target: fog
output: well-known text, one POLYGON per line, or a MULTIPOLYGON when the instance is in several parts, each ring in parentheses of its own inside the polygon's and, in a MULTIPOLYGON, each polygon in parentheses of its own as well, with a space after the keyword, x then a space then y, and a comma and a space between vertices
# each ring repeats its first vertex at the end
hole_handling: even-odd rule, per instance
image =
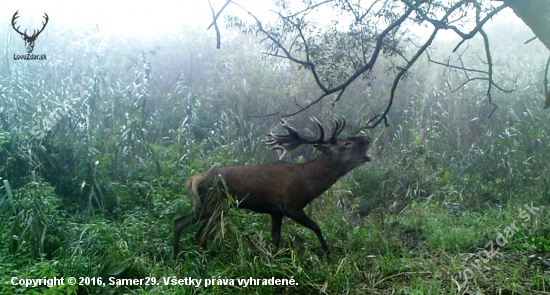
MULTIPOLYGON (((31 31, 35 28, 40 28, 44 13, 48 13, 49 19, 48 27, 66 27, 75 30, 84 27, 97 27, 104 33, 120 35, 132 35, 149 36, 161 31, 171 31, 178 30, 185 25, 192 25, 205 28, 212 22, 212 14, 207 1, 193 1, 189 0, 179 1, 174 0, 134 1, 125 0, 119 1, 75 1, 64 0, 60 1, 23 1, 17 2, 13 1, 3 4, 0 14, 0 23, 11 27, 11 19, 14 13, 19 10, 19 17, 16 23, 21 26, 22 30, 27 29, 31 31)), ((266 9, 270 6, 260 1, 239 1, 254 13, 261 17, 275 15, 266 9)), ((219 10, 225 1, 211 1, 214 8, 219 10)))

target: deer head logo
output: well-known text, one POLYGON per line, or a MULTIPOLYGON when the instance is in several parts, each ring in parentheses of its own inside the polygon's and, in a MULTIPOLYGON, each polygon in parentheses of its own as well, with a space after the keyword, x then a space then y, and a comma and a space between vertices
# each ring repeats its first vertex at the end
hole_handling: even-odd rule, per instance
POLYGON ((33 30, 33 34, 31 36, 27 35, 27 29, 23 32, 19 31, 20 26, 16 27, 16 19, 19 18, 18 11, 15 11, 17 12, 13 15, 11 23, 14 30, 21 35, 22 39, 25 41, 25 45, 27 53, 32 53, 34 46, 35 41, 36 39, 44 29, 46 26, 48 22, 49 18, 47 14, 45 13, 43 25, 41 29, 39 30, 33 30))

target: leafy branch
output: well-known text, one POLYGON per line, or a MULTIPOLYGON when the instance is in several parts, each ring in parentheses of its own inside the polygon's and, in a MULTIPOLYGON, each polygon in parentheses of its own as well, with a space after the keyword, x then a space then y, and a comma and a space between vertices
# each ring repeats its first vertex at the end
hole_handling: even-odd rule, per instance
POLYGON ((472 77, 465 83, 476 80, 488 80, 487 95, 490 104, 496 108, 491 95, 493 87, 501 91, 510 92, 496 84, 493 77, 493 64, 490 52, 489 39, 482 29, 486 22, 507 6, 494 7, 471 0, 457 0, 448 4, 435 0, 399 1, 382 0, 374 1, 364 8, 361 3, 348 0, 328 0, 317 2, 307 2, 305 7, 294 12, 290 11, 288 3, 284 1, 278 2, 278 10, 273 12, 277 15, 278 21, 271 25, 266 25, 243 6, 229 0, 217 14, 213 12, 214 24, 224 8, 231 2, 253 19, 253 23, 247 30, 263 36, 268 48, 267 55, 286 59, 309 71, 321 92, 317 98, 301 105, 294 99, 296 110, 281 115, 285 117, 297 115, 322 101, 329 96, 336 95, 332 103, 333 107, 339 101, 351 84, 359 78, 371 72, 382 54, 387 57, 396 56, 402 60, 404 65, 395 67, 395 73, 389 97, 382 113, 374 115, 362 129, 374 128, 383 121, 387 126, 387 116, 396 98, 400 81, 430 46, 440 30, 451 30, 463 39, 453 49, 454 53, 466 41, 480 33, 484 41, 487 70, 483 71, 432 60, 428 54, 428 59, 435 64, 485 75, 486 77, 472 77), (329 5, 335 11, 351 14, 352 21, 345 30, 337 19, 322 27, 307 17, 321 7, 329 5), (419 45, 414 45, 411 36, 407 36, 407 25, 431 25, 431 31, 428 38, 419 45), (475 12, 475 26, 470 30, 465 32, 463 28, 471 14, 475 12), (404 49, 412 45, 417 47, 412 56, 407 56, 404 49))

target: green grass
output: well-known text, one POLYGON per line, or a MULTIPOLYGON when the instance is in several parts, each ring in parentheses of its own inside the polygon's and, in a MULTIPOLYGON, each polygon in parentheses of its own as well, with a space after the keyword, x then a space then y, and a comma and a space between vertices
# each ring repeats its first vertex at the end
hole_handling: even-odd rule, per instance
MULTIPOLYGON (((269 220, 267 216, 230 208, 225 219, 225 237, 214 242, 211 238, 205 248, 198 249, 194 237, 195 226, 183 235, 181 241, 183 252, 176 261, 170 259, 171 219, 158 219, 154 213, 162 210, 133 210, 124 214, 120 219, 107 222, 101 217, 79 224, 67 233, 54 233, 65 240, 49 259, 43 256, 18 260, 15 255, 24 255, 26 244, 2 259, 2 276, 26 278, 82 276, 102 278, 103 282, 109 283, 109 279, 142 279, 161 283, 153 286, 87 286, 50 288, 44 287, 28 288, 3 284, 2 292, 21 292, 27 294, 81 294, 189 294, 294 294, 298 293, 357 294, 446 294, 460 290, 479 290, 484 293, 503 292, 518 294, 548 292, 550 276, 545 265, 528 257, 538 244, 528 238, 538 232, 546 231, 550 217, 542 212, 531 217, 530 223, 523 227, 486 262, 476 263, 488 243, 513 222, 521 219, 518 210, 524 203, 509 204, 501 208, 484 208, 483 213, 466 211, 457 212, 438 202, 412 202, 399 213, 382 213, 365 217, 337 205, 345 200, 353 204, 353 197, 335 198, 331 191, 326 196, 314 202, 309 210, 314 219, 318 221, 332 250, 328 257, 324 257, 314 233, 289 220, 284 222, 282 247, 276 251, 270 246, 269 220), (164 278, 202 279, 200 287, 176 285, 164 285, 164 278), (268 285, 271 278, 293 280, 293 285, 268 285), (240 286, 241 280, 260 285, 240 286), (464 273, 469 276, 466 283, 464 273), (206 278, 210 285, 205 287, 206 278)), ((158 206, 172 206, 168 203, 159 202, 158 206)))

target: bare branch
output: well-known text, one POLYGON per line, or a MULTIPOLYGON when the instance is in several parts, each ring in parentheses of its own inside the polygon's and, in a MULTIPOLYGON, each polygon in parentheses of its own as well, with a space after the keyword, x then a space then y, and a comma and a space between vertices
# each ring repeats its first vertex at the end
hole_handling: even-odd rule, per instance
POLYGON ((303 13, 307 11, 312 11, 312 10, 321 6, 325 4, 333 2, 333 0, 326 0, 321 2, 320 2, 307 7, 306 8, 288 16, 289 18, 294 17, 303 13))
MULTIPOLYGON (((386 125, 387 123, 387 116, 393 104, 395 97, 395 93, 398 85, 403 76, 408 70, 416 61, 426 50, 430 46, 434 39, 440 29, 440 26, 434 26, 432 33, 428 39, 421 47, 416 53, 410 61, 408 61, 406 66, 399 71, 394 80, 390 93, 390 97, 386 108, 382 114, 377 119, 373 121, 369 121, 369 124, 361 129, 370 129, 375 127, 380 124, 383 119, 386 125)), ((443 22, 447 19, 449 15, 461 6, 463 2, 456 4, 448 10, 441 20, 436 22, 443 22)), ((410 7, 414 7, 411 3, 407 3, 410 7)))
POLYGON ((467 79, 458 86, 456 88, 452 88, 449 84, 448 86, 451 92, 455 92, 462 88, 463 87, 467 84, 469 83, 477 80, 488 81, 489 79, 485 77, 473 77, 471 78, 467 77, 467 79))
POLYGON ((493 67, 492 58, 490 52, 489 42, 487 34, 485 33, 483 29, 478 30, 483 37, 488 66, 488 85, 487 89, 486 96, 488 99, 489 104, 493 106, 493 110, 489 113, 488 117, 492 117, 491 116, 497 108, 497 106, 492 100, 491 90, 493 85, 493 67))
POLYGON ((435 38, 439 29, 435 28, 431 35, 428 39, 416 53, 407 64, 404 68, 401 68, 399 72, 396 76, 392 85, 390 93, 390 97, 386 108, 382 114, 378 116, 378 119, 369 122, 363 129, 371 129, 375 127, 380 124, 383 119, 387 127, 387 116, 393 104, 395 97, 395 93, 398 85, 403 76, 416 61, 425 51, 431 44, 435 38))
POLYGON ((274 116, 278 116, 279 114, 279 112, 273 112, 273 113, 262 115, 244 115, 244 117, 249 118, 262 118, 274 116))
POLYGON ((488 81, 486 94, 485 95, 488 99, 489 104, 493 106, 493 109, 488 116, 489 117, 493 114, 497 107, 497 105, 493 102, 491 90, 493 86, 503 92, 512 92, 515 90, 507 90, 497 85, 493 78, 493 64, 490 50, 489 39, 485 32, 482 28, 486 21, 490 19, 494 15, 507 6, 503 5, 492 11, 482 19, 480 18, 481 8, 478 3, 475 3, 476 11, 476 27, 468 34, 462 32, 455 27, 447 25, 444 29, 451 29, 464 39, 456 45, 453 51, 454 52, 467 40, 471 39, 478 33, 483 37, 486 60, 486 62, 480 59, 483 62, 487 64, 487 71, 478 70, 465 67, 462 60, 462 52, 459 56, 458 60, 461 64, 461 66, 454 66, 447 63, 438 62, 433 60, 428 56, 428 60, 433 63, 451 68, 462 70, 466 76, 466 80, 456 88, 452 89, 449 84, 449 87, 453 93, 464 86, 468 83, 477 80, 483 80, 488 81), (485 74, 488 77, 469 77, 470 72, 485 74))
POLYGON ((363 20, 372 10, 374 6, 378 1, 379 3, 379 0, 375 0, 377 1, 373 1, 373 2, 369 8, 356 20, 358 23, 363 21, 363 20))
MULTIPOLYGON (((209 30, 212 26, 216 26, 216 24, 217 20, 225 8, 230 4, 232 0, 227 0, 226 2, 218 12, 214 15, 213 16, 213 22, 208 26, 207 30, 209 30)), ((210 0, 209 0, 209 4, 211 9, 212 9, 212 4, 211 6, 210 0)))
POLYGON ((535 40, 539 38, 535 36, 529 39, 524 42, 524 45, 530 43, 530 42, 535 40))
POLYGON ((215 29, 216 33, 216 39, 217 41, 216 48, 219 49, 221 48, 221 37, 219 29, 217 23, 217 19, 221 13, 225 8, 231 1, 232 0, 228 0, 219 12, 216 14, 210 0, 208 0, 209 5, 212 13, 213 18, 213 22, 208 28, 208 29, 213 25, 215 29))
POLYGON ((466 67, 452 65, 448 62, 445 63, 436 61, 436 60, 431 59, 430 55, 428 53, 428 61, 435 64, 444 66, 450 68, 454 69, 463 70, 467 72, 475 72, 480 73, 487 74, 487 71, 480 70, 471 68, 464 68, 466 67))
POLYGON ((337 102, 339 101, 345 90, 345 88, 341 90, 337 97, 332 103, 332 107, 334 107, 337 102))
POLYGON ((502 10, 508 6, 504 5, 503 5, 488 13, 482 20, 478 21, 477 22, 476 26, 471 32, 467 33, 465 33, 461 31, 455 26, 449 26, 448 28, 452 30, 456 33, 461 37, 464 39, 456 45, 453 51, 454 53, 463 43, 465 41, 474 37, 489 19, 490 19, 495 15, 502 10))

